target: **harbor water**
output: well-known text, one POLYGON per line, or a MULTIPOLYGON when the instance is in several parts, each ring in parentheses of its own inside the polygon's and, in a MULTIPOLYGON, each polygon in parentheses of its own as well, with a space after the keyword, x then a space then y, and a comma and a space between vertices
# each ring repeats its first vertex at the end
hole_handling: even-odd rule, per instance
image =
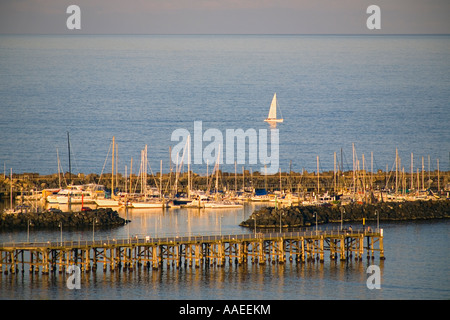
MULTIPOLYGON (((249 263, 243 265, 227 264, 223 267, 212 266, 171 268, 165 267, 155 270, 144 267, 130 271, 103 272, 102 268, 82 274, 80 290, 68 289, 66 282, 69 275, 56 272, 47 275, 30 273, 26 266, 23 273, 20 263, 16 274, 0 275, 0 299, 87 299, 92 300, 96 299, 209 300, 284 300, 342 299, 346 300, 361 299, 414 299, 450 299, 450 259, 448 248, 450 220, 425 221, 380 223, 383 229, 386 260, 380 261, 377 254, 374 260, 367 260, 365 256, 363 261, 349 260, 345 262, 330 260, 326 252, 324 263, 315 262, 276 264, 267 263, 263 265, 249 263), (366 271, 369 265, 379 266, 381 273, 381 289, 368 289, 367 282, 369 275, 366 271)), ((237 226, 241 221, 248 218, 252 211, 269 203, 259 204, 248 204, 242 209, 168 209, 164 211, 158 209, 142 210, 130 209, 127 215, 122 209, 121 216, 130 218, 131 223, 113 230, 93 230, 75 231, 65 230, 45 231, 25 230, 0 234, 0 242, 25 241, 59 241, 61 236, 63 240, 83 241, 92 239, 109 241, 131 237, 155 236, 240 234, 254 231, 237 226)), ((337 225, 327 225, 320 228, 340 227, 337 225)), ((376 228, 376 221, 366 225, 376 228)))
MULTIPOLYGON (((148 144, 148 162, 153 172, 158 172, 162 160, 163 172, 170 171, 169 148, 179 142, 170 141, 172 133, 178 129, 194 130, 194 121, 202 121, 203 130, 218 129, 225 136, 226 129, 267 129, 266 117, 275 91, 284 122, 279 125, 279 164, 282 171, 316 171, 316 157, 320 157, 320 171, 333 170, 333 153, 342 151, 343 170, 352 170, 352 143, 360 160, 365 155, 367 169, 373 152, 373 170, 393 168, 397 148, 406 172, 410 170, 410 156, 414 153, 414 169, 427 170, 436 170, 438 158, 441 171, 450 171, 450 129, 450 36, 235 36, 231 35, 153 36, 100 36, 0 35, 0 163, 4 172, 51 174, 58 172, 58 156, 64 172, 68 171, 67 136, 69 131, 72 156, 72 173, 110 173, 111 165, 105 166, 111 139, 115 135, 118 151, 117 169, 123 174, 132 157, 136 175, 141 150, 148 144)), ((326 259, 324 263, 247 265, 242 266, 228 265, 222 268, 193 268, 125 271, 112 273, 99 270, 82 275, 81 290, 71 290, 66 287, 67 274, 31 274, 27 271, 0 276, 0 299, 267 299, 284 300, 307 299, 450 299, 449 220, 443 220, 382 223, 386 260, 336 262, 326 259), (377 264, 381 272, 381 289, 367 288, 367 266, 377 264)), ((233 234, 253 232, 239 226, 260 204, 246 204, 244 209, 202 210, 184 209, 119 211, 132 222, 112 230, 54 231, 23 230, 0 233, 0 242, 72 240, 111 239, 141 235, 233 234)), ((194 172, 206 174, 207 163, 191 166, 194 172)), ((251 164, 247 160, 244 166, 260 172, 263 163, 251 164)), ((221 164, 221 170, 234 172, 234 162, 221 164)))

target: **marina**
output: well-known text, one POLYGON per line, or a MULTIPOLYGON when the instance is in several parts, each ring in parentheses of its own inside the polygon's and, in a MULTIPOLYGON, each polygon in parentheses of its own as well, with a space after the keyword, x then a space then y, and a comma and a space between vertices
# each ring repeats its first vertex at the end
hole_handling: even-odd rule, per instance
POLYGON ((68 205, 69 199, 71 204, 84 204, 101 207, 158 208, 184 206, 202 208, 240 206, 245 202, 271 202, 280 205, 319 205, 338 201, 343 204, 351 202, 396 202, 420 200, 432 200, 449 198, 450 190, 450 172, 437 170, 406 174, 393 171, 383 171, 373 172, 369 170, 342 171, 338 170, 316 173, 290 171, 272 175, 264 175, 243 170, 239 173, 221 172, 217 174, 205 175, 193 172, 181 174, 177 177, 170 173, 148 175, 145 179, 138 175, 125 176, 118 174, 115 178, 115 192, 111 197, 111 174, 105 174, 105 178, 95 174, 70 175, 66 173, 66 177, 78 184, 65 187, 58 187, 58 175, 15 174, 0 176, 1 192, 3 200, 12 208, 13 202, 21 205, 42 202, 50 206, 68 205), (129 184, 133 181, 139 181, 143 186, 140 192, 136 188, 130 192, 129 184), (217 179, 217 188, 213 190, 209 187, 211 179, 217 179), (40 189, 43 184, 48 187, 40 189))

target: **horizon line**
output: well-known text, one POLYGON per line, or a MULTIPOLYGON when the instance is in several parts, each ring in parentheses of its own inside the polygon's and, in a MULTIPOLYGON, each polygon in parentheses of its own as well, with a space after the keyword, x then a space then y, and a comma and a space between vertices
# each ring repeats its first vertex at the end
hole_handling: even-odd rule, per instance
POLYGON ((43 35, 50 36, 70 36, 74 35, 111 36, 450 36, 450 33, 80 33, 76 32, 56 33, 4 33, 0 32, 0 35, 8 35, 17 36, 21 35, 32 36, 39 36, 43 35))

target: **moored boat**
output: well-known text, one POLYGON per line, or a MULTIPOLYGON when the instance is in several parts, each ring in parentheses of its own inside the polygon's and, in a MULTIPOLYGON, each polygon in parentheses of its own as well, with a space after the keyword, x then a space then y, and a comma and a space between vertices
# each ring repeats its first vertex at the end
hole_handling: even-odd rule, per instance
POLYGON ((95 202, 99 207, 117 207, 121 206, 122 202, 118 200, 113 199, 109 199, 106 198, 102 199, 96 199, 95 202))
POLYGON ((169 207, 169 203, 163 199, 162 200, 156 199, 155 200, 151 199, 147 199, 145 200, 129 201, 131 207, 134 208, 165 208, 169 207))

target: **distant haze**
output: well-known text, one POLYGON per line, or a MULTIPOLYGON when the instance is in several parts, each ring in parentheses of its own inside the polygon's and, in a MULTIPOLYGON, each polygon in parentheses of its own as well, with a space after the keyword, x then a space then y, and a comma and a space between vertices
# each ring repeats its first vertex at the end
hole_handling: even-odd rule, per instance
POLYGON ((112 0, 0 0, 0 33, 27 34, 215 34, 427 34, 450 34, 450 23, 448 17, 450 10, 450 0, 341 0, 337 1, 325 0, 150 0, 130 0, 126 1, 112 0), (66 21, 70 14, 66 13, 67 6, 77 4, 81 10, 81 30, 67 30, 66 21), (374 4, 381 8, 381 30, 369 30, 366 26, 366 20, 371 15, 366 13, 367 7, 374 4))

